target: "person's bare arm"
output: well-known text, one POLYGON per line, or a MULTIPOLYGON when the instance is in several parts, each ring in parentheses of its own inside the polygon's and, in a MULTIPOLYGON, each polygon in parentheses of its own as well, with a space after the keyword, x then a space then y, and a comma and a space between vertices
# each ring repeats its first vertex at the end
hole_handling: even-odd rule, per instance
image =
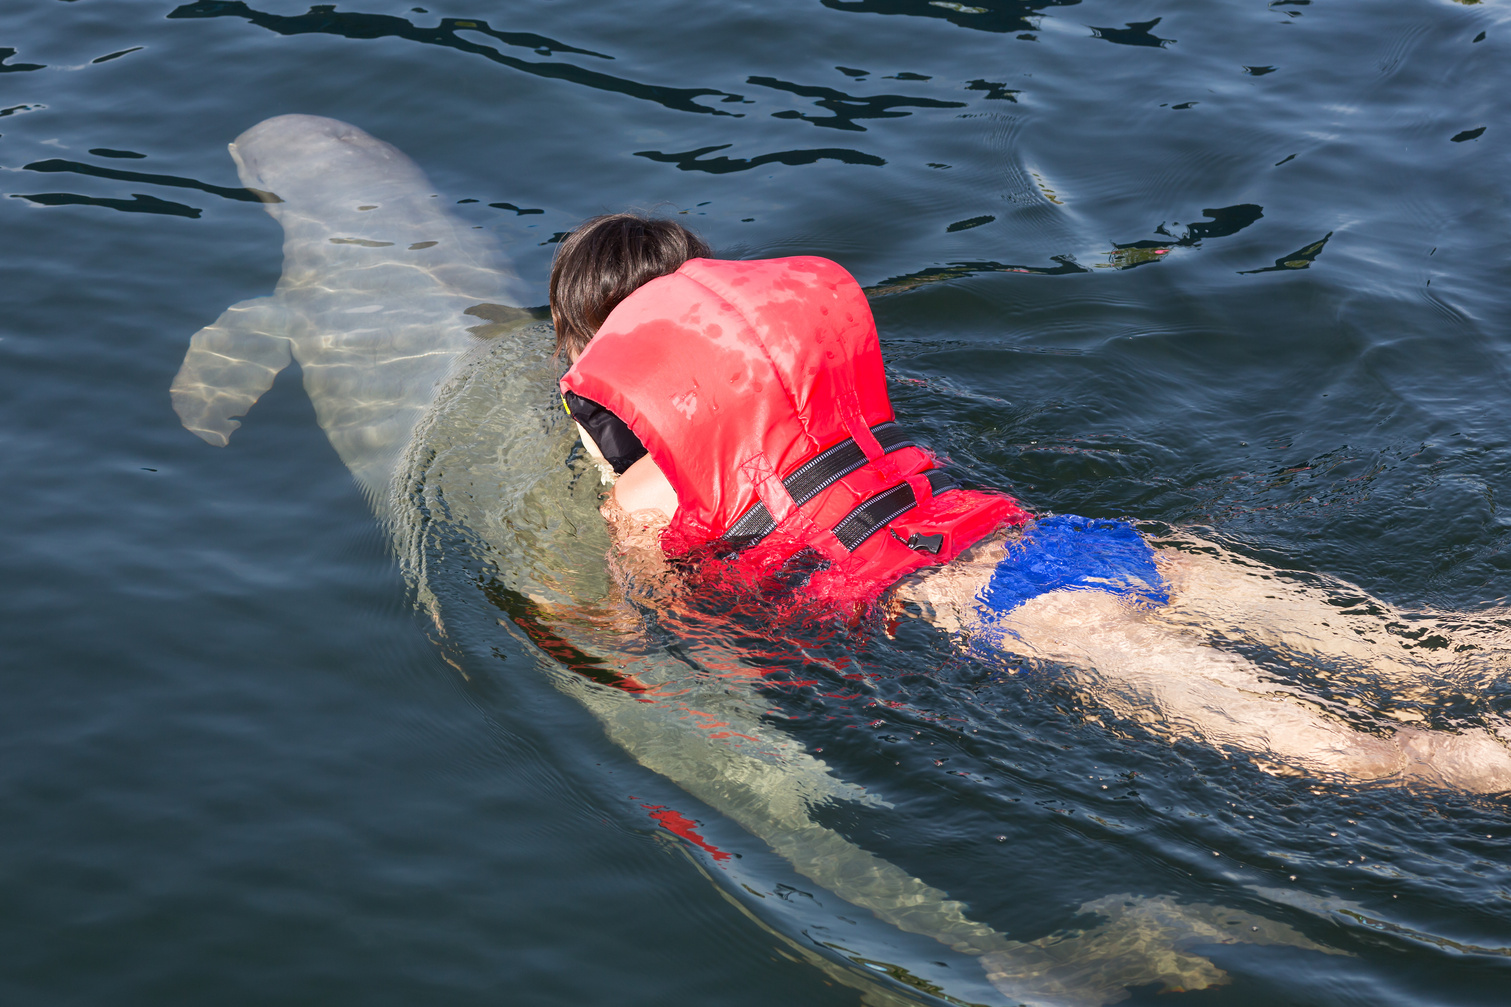
POLYGON ((670 520, 677 508, 677 497, 675 491, 666 477, 650 456, 646 455, 630 466, 616 481, 610 497, 622 512, 632 515, 651 512, 665 520, 670 520))
POLYGON ((629 596, 646 597, 673 590, 673 582, 660 545, 660 534, 666 528, 677 507, 676 495, 669 482, 650 457, 646 456, 634 463, 619 477, 603 501, 600 512, 607 524, 614 546, 610 555, 611 570, 619 586, 629 596))

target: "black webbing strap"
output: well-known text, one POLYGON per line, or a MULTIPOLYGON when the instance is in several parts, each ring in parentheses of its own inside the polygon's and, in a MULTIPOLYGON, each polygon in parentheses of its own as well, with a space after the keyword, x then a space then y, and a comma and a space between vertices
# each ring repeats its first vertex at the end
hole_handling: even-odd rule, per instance
MULTIPOLYGON (((797 505, 801 506, 838 480, 864 466, 868 459, 854 439, 848 439, 827 449, 803 464, 781 481, 797 505)), ((723 539, 743 548, 755 544, 775 530, 776 522, 764 502, 758 502, 724 533, 723 539)), ((885 454, 916 444, 896 422, 887 421, 870 428, 885 454)))
MULTIPOLYGON (((834 533, 844 547, 852 552, 872 535, 897 517, 918 505, 917 497, 911 485, 903 483, 878 494, 857 506, 835 527, 834 533)), ((943 470, 935 468, 924 473, 936 496, 958 487, 958 483, 943 470)))

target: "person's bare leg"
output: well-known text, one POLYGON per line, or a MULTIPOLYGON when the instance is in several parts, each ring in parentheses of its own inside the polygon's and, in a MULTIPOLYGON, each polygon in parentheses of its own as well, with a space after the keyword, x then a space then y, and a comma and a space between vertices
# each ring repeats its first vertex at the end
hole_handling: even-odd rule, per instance
MULTIPOLYGON (((1198 539, 1184 539, 1178 548, 1156 549, 1159 565, 1172 585, 1171 605, 1150 613, 1151 619, 1205 633, 1210 639, 1249 641, 1301 660, 1334 682, 1389 687, 1391 704, 1382 714, 1404 724, 1419 724, 1444 695, 1480 696, 1511 675, 1511 615, 1499 609, 1476 613, 1401 610, 1345 582, 1281 571, 1198 539)), ((1472 753, 1488 753, 1494 735, 1511 744, 1511 722, 1490 714, 1486 730, 1475 728, 1456 735, 1402 728, 1403 735, 1417 738, 1411 747, 1439 761, 1461 761, 1472 753)))
MULTIPOLYGON (((1213 635, 1220 639, 1242 636, 1241 605, 1211 602, 1241 587, 1249 600, 1271 600, 1242 575, 1199 562, 1180 572, 1173 585, 1172 614, 1159 607, 1147 609, 1105 591, 1065 589, 1040 596, 989 622, 976 601, 1002 551, 1000 542, 974 549, 958 562, 902 585, 898 599, 919 604, 938 625, 965 638, 988 636, 1017 651, 1075 669, 1079 682, 1103 704, 1168 736, 1199 738, 1217 747, 1242 750, 1272 772, 1283 768, 1358 780, 1421 779, 1477 792, 1511 791, 1511 753, 1482 730, 1457 735, 1406 728, 1379 735, 1359 731, 1323 713, 1299 689, 1268 678, 1253 664, 1201 642, 1203 611, 1214 616, 1213 635), (1203 583, 1202 576, 1215 572, 1212 584, 1203 583), (1199 596, 1186 604, 1183 591, 1199 596)), ((1349 637, 1321 632, 1316 610, 1293 598, 1258 619, 1264 633, 1291 633, 1285 618, 1300 615, 1297 639, 1321 639, 1329 650, 1342 649, 1366 668, 1369 651, 1360 651, 1349 637)))
POLYGON ((1157 562, 1172 587, 1171 604, 1152 616, 1173 625, 1190 627, 1214 639, 1244 640, 1301 657, 1368 673, 1371 678, 1410 688, 1466 685, 1465 678, 1502 663, 1511 650, 1511 630, 1491 613, 1477 615, 1432 611, 1408 612, 1392 606, 1347 583, 1282 571, 1200 540, 1184 538, 1156 550, 1157 562))

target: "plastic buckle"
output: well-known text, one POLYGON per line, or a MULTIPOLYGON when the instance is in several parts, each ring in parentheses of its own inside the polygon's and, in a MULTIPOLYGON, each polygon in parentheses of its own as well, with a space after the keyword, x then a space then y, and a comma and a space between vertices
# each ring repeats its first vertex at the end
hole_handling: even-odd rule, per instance
POLYGON ((942 550, 944 537, 942 533, 931 535, 923 535, 917 532, 913 533, 905 540, 895 531, 890 531, 894 538, 903 543, 906 547, 915 551, 926 552, 936 555, 942 550))

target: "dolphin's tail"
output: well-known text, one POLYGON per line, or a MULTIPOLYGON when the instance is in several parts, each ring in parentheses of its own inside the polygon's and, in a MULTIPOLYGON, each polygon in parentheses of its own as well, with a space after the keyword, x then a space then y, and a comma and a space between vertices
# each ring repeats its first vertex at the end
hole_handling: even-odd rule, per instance
POLYGON ((1080 905, 1077 917, 1091 915, 1097 920, 1093 926, 1058 931, 1030 943, 1009 942, 1009 947, 983 956, 980 961, 993 985, 1015 1003, 1044 1007, 1097 1007, 1126 1000, 1131 987, 1159 984, 1161 992, 1194 991, 1227 984, 1230 976, 1198 951, 1208 946, 1240 944, 1293 947, 1329 954, 1347 953, 1317 943, 1288 925, 1234 908, 1202 903, 1182 903, 1170 897, 1117 894, 1080 905))
POLYGON ((213 446, 226 446, 232 432, 241 425, 234 417, 243 416, 272 385, 278 372, 291 361, 291 342, 287 335, 285 312, 271 297, 243 301, 228 308, 215 323, 200 330, 191 339, 190 348, 171 386, 172 403, 185 428, 213 446))

